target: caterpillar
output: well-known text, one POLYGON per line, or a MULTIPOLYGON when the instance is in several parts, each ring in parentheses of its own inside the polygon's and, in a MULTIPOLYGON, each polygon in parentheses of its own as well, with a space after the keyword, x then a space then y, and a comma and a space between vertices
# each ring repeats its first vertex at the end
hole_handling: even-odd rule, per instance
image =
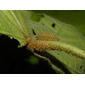
POLYGON ((26 39, 28 43, 27 46, 28 49, 36 50, 41 51, 52 50, 56 50, 65 52, 69 54, 69 53, 75 56, 77 56, 81 58, 85 59, 85 52, 82 50, 78 48, 65 43, 63 43, 59 41, 60 42, 56 41, 44 41, 33 39, 26 39))

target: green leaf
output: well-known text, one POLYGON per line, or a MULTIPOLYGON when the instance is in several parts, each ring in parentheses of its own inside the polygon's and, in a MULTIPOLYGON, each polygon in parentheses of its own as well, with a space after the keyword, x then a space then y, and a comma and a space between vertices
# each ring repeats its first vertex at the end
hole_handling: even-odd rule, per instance
MULTIPOLYGON (((37 14, 32 12, 33 11, 9 11, 3 10, 5 11, 0 11, 0 33, 3 34, 10 36, 8 37, 12 37, 14 38, 20 42, 20 46, 25 46, 26 44, 25 40, 25 36, 28 37, 34 38, 37 35, 43 32, 47 32, 52 34, 60 39, 60 41, 77 47, 83 50, 85 50, 85 39, 76 29, 76 28, 68 24, 62 22, 49 16, 44 14, 44 15, 37 14)), ((85 73, 85 60, 75 57, 77 56, 73 56, 70 54, 66 54, 68 53, 57 51, 49 50, 47 51, 38 53, 39 55, 40 57, 40 55, 46 57, 46 60, 49 60, 53 63, 50 63, 53 69, 58 73, 85 73)))
POLYGON ((12 15, 10 11, 5 11, 7 10, 3 11, 0 11, 0 33, 3 34, 10 36, 9 37, 17 39, 21 44, 21 46, 24 46, 25 44, 25 42, 23 42, 24 37, 23 33, 18 29, 20 28, 15 19, 12 15))
MULTIPOLYGON (((85 38, 81 35, 82 34, 78 32, 76 28, 71 25, 65 23, 51 17, 46 15, 42 15, 45 16, 41 18, 40 23, 37 24, 36 22, 32 23, 34 24, 33 26, 36 33, 37 34, 39 34, 41 32, 49 32, 53 34, 60 39, 60 41, 64 42, 71 45, 75 46, 83 50, 85 50, 85 44, 84 46, 85 42, 85 38), (52 27, 53 24, 55 24, 55 27, 52 27)), ((63 52, 55 51, 50 51, 52 50, 46 52, 48 53, 54 57, 60 62, 64 65, 61 65, 61 69, 62 67, 66 67, 63 69, 67 69, 72 73, 85 73, 85 60, 80 59, 75 57, 75 56, 70 55, 72 54, 68 54, 63 52)), ((58 67, 58 64, 57 65, 58 67)))
MULTIPOLYGON (((84 46, 85 42, 85 38, 76 30, 77 29, 72 26, 73 25, 66 24, 56 19, 56 20, 46 15, 45 16, 40 22, 40 23, 44 24, 47 28, 51 30, 51 31, 54 30, 53 32, 61 41, 77 47, 81 49, 85 50, 85 44, 84 46), (52 24, 55 24, 55 27, 52 27, 52 24)), ((74 72, 79 73, 85 73, 85 60, 80 60, 82 59, 76 58, 76 57, 69 54, 63 53, 65 52, 52 51, 48 51, 48 53, 54 56, 55 56, 55 58, 62 62, 65 66, 65 67, 71 71, 72 73, 76 73, 74 72)))

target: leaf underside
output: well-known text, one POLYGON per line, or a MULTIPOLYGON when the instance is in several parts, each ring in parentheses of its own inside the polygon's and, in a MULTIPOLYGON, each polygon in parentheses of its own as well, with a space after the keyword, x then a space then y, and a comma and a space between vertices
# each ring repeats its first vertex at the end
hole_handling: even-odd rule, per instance
MULTIPOLYGON (((14 38, 19 41, 21 47, 26 45, 26 41, 25 43, 24 40, 25 34, 28 38, 29 37, 33 38, 41 33, 46 32, 50 33, 59 38, 62 42, 70 44, 79 48, 83 50, 85 50, 85 39, 76 29, 76 28, 71 25, 65 23, 51 17, 47 15, 43 14, 37 14, 31 11, 9 11, 5 10, 3 11, 4 10, 0 11, 0 34, 4 34, 9 36, 10 37, 14 38)), ((54 50, 49 50, 44 52, 38 53, 41 55, 45 57, 46 57, 51 60, 52 64, 51 63, 53 70, 54 68, 56 72, 61 73, 85 73, 85 60, 78 58, 77 57, 70 54, 64 53, 66 52, 52 51, 54 50)))

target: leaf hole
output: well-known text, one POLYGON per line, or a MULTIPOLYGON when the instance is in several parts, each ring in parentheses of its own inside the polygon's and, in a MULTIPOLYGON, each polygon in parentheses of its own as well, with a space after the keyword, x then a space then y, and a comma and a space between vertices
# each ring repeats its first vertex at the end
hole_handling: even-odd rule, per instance
POLYGON ((42 15, 41 13, 41 17, 44 17, 43 13, 42 15))
POLYGON ((33 34, 36 35, 36 31, 35 33, 34 29, 32 29, 33 34))
POLYGON ((56 24, 54 22, 52 25, 53 29, 54 28, 56 24))
POLYGON ((80 65, 80 69, 84 68, 83 67, 83 65, 80 65))

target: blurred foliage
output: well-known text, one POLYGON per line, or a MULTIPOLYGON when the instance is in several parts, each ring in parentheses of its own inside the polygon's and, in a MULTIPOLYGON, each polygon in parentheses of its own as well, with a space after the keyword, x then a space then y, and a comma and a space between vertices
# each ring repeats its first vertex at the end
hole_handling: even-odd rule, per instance
POLYGON ((37 57, 33 56, 30 56, 24 60, 32 64, 39 64, 39 59, 37 57))

